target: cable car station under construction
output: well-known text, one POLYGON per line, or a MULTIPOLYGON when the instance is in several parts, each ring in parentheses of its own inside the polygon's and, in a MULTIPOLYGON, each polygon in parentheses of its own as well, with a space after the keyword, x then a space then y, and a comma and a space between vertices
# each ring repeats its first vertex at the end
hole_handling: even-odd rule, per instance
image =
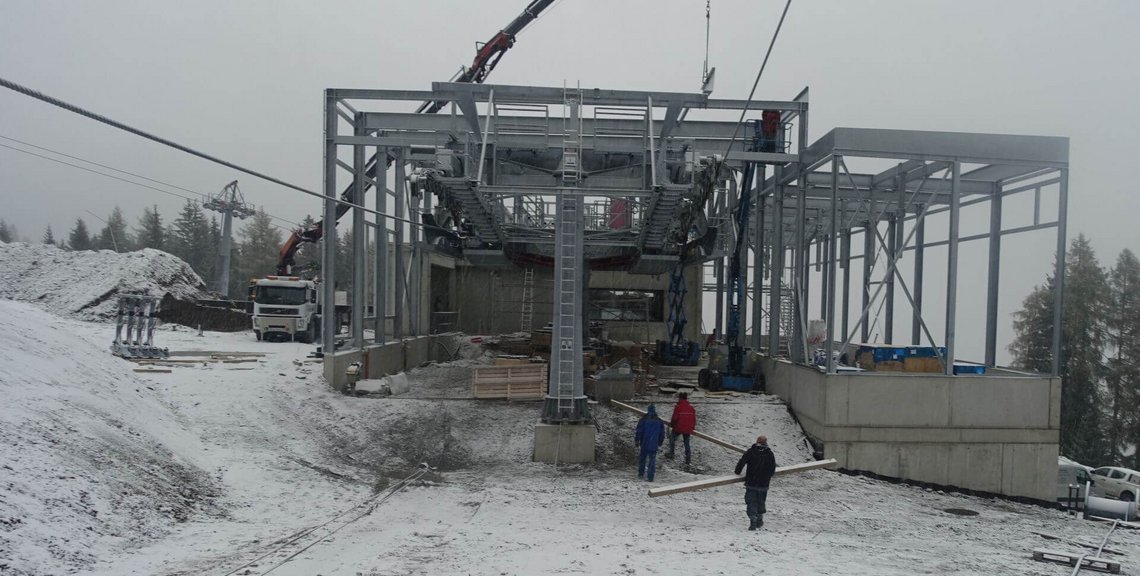
MULTIPOLYGON (((699 365, 706 387, 748 391, 764 387, 792 409, 818 452, 847 469, 980 491, 1051 500, 1058 453, 1061 381, 1057 376, 1061 322, 1054 321, 1053 374, 1031 374, 997 366, 1002 240, 1009 234, 1046 233, 1056 244, 1056 312, 1063 298, 1068 138, 838 127, 810 140, 808 89, 789 101, 719 99, 703 94, 447 82, 427 90, 328 89, 325 94, 324 182, 326 238, 335 238, 339 194, 351 202, 352 257, 352 290, 349 334, 338 337, 334 314, 321 318, 325 377, 339 389, 355 378, 379 378, 445 354, 436 333, 548 335, 547 387, 535 431, 535 460, 594 461, 594 426, 584 382, 586 352, 594 341, 638 343, 655 364, 699 365), (986 274, 977 281, 959 281, 960 245, 988 243, 986 274), (987 232, 962 234, 963 211, 973 215, 989 213, 987 232), (984 322, 961 322, 964 302, 985 302, 984 322), (984 343, 984 358, 961 358, 963 339, 984 343), (438 115, 390 111, 433 102, 438 115), (896 334, 894 327, 907 324, 911 334, 896 334)), ((337 242, 323 242, 321 278, 337 278, 337 242)), ((325 281, 323 302, 334 302, 336 285, 325 281)))

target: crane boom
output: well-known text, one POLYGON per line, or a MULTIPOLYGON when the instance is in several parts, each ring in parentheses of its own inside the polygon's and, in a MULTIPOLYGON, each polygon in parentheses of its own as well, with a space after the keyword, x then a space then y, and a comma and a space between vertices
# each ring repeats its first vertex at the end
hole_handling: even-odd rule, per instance
MULTIPOLYGON (((454 81, 466 83, 483 83, 502 57, 514 44, 517 35, 555 1, 553 0, 532 0, 520 15, 514 19, 487 42, 480 45, 470 67, 466 68, 454 81)), ((297 249, 305 243, 315 243, 324 236, 324 221, 318 221, 311 228, 294 230, 278 252, 277 275, 291 275, 297 249)), ((381 161, 385 170, 392 163, 392 158, 380 158, 374 155, 368 160, 366 167, 365 191, 369 188, 381 161)), ((416 113, 433 114, 439 112, 447 103, 442 101, 430 101, 422 103, 416 113)), ((356 204, 356 187, 350 184, 339 197, 350 204, 356 204)), ((339 220, 349 209, 348 204, 338 204, 336 208, 336 219, 339 220)))

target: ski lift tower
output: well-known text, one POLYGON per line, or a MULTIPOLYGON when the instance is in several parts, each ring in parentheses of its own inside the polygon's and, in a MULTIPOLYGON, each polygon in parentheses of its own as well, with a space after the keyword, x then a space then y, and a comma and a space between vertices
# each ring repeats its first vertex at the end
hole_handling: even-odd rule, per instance
POLYGON ((230 264, 232 237, 232 220, 235 216, 240 219, 244 219, 253 215, 255 211, 245 203, 244 198, 238 187, 238 182, 235 180, 226 185, 217 195, 211 197, 203 204, 204 208, 223 214, 223 226, 219 256, 219 262, 216 289, 223 297, 228 297, 230 264))

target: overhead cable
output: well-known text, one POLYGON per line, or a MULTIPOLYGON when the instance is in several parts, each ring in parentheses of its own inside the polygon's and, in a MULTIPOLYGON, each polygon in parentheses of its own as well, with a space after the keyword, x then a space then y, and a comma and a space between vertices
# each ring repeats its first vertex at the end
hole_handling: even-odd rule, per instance
POLYGON ((136 128, 71 104, 0 77, 0 86, 4 87, 80 115, 203 159, 320 199, 333 202, 370 213, 380 218, 384 218, 426 228, 437 228, 419 222, 390 215, 350 202, 309 190, 305 188, 222 159, 136 128))

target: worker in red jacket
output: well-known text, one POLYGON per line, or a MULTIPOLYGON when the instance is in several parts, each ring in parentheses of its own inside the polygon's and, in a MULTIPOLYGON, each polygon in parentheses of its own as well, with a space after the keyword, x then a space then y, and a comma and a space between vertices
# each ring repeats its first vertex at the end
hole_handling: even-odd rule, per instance
POLYGON ((690 436, 695 430, 697 417, 694 407, 689 403, 687 393, 680 393, 678 401, 673 410, 670 422, 670 448, 666 457, 670 460, 674 458, 677 435, 683 436, 683 440, 685 452, 685 466, 690 465, 691 457, 690 436))

